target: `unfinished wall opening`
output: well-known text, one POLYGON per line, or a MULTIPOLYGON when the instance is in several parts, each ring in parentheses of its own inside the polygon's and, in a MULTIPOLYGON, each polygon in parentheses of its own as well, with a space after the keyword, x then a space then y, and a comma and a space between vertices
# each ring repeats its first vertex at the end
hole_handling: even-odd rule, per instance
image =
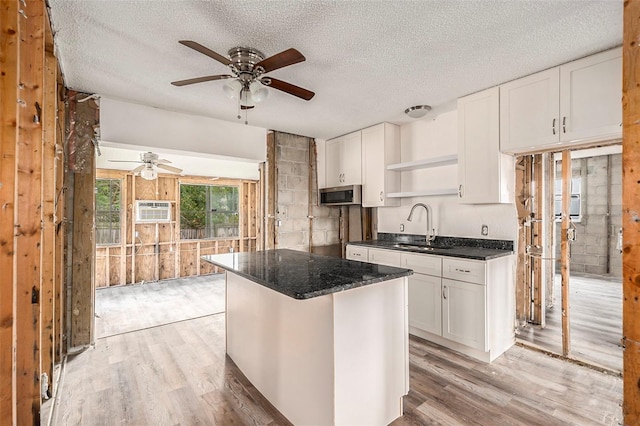
POLYGON ((535 155, 520 159, 522 183, 522 213, 521 241, 524 255, 519 262, 528 272, 521 275, 518 340, 611 371, 620 372, 622 368, 622 166, 621 144, 602 147, 535 155), (563 278, 567 284, 563 292, 563 278))

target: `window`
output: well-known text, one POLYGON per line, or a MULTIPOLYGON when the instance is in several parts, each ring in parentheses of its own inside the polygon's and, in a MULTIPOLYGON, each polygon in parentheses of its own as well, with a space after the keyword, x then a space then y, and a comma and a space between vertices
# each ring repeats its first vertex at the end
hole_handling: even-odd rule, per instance
MULTIPOLYGON (((581 218, 581 182, 580 178, 572 178, 571 181, 570 212, 570 217, 573 222, 580 222, 581 218)), ((554 211, 556 220, 561 220, 562 202, 562 179, 556 179, 555 183, 554 200, 554 211)))
POLYGON ((96 214, 96 244, 120 244, 121 220, 121 181, 118 179, 96 179, 95 216, 96 214))
POLYGON ((180 235, 181 239, 236 238, 239 234, 238 217, 239 194, 238 187, 232 186, 198 185, 180 184, 180 235))

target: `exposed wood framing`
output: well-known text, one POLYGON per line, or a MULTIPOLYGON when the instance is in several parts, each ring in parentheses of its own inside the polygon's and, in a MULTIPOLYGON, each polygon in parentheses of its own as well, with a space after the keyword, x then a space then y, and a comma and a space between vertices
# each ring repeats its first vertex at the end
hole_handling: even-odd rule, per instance
POLYGON ((61 71, 58 65, 57 79, 58 85, 56 100, 56 155, 54 161, 55 200, 55 265, 54 269, 55 273, 54 281, 56 293, 54 307, 54 328, 56 336, 55 362, 59 363, 66 352, 66 329, 65 314, 66 310, 65 297, 65 258, 64 251, 66 239, 65 203, 64 160, 63 142, 65 138, 65 125, 66 121, 64 100, 65 94, 61 71))
POLYGON ((98 122, 98 105, 92 100, 87 100, 87 93, 70 92, 69 101, 70 107, 68 148, 69 156, 69 174, 73 174, 73 215, 71 257, 72 255, 70 331, 70 347, 82 347, 93 343, 94 289, 94 267, 95 245, 94 225, 95 205, 95 164, 94 127, 98 122))
POLYGON ((640 1, 625 1, 624 5, 623 64, 623 150, 622 158, 623 166, 623 251, 622 257, 623 267, 623 326, 624 356, 623 365, 624 389, 623 405, 624 424, 631 425, 640 424, 640 314, 640 240, 640 85, 638 69, 640 71, 640 47, 638 43, 640 36, 640 1))
MULTIPOLYGON (((56 179, 45 178, 42 181, 43 220, 42 241, 42 269, 41 312, 42 329, 41 344, 41 372, 47 374, 49 386, 48 392, 51 396, 56 342, 54 323, 54 316, 56 301, 55 280, 55 215, 56 179)), ((46 21, 44 86, 43 125, 42 176, 48 176, 55 168, 56 146, 56 134, 57 62, 53 52, 53 36, 47 19, 46 21)))
POLYGON ((531 258, 532 271, 531 282, 532 289, 531 291, 533 304, 532 321, 541 326, 545 326, 545 320, 543 275, 542 242, 544 240, 543 231, 543 219, 544 189, 543 184, 544 178, 542 156, 540 153, 533 156, 533 197, 531 246, 537 248, 535 256, 531 258))
POLYGON ((545 259, 543 263, 544 268, 545 298, 545 307, 552 307, 554 304, 554 267, 555 267, 553 247, 555 216, 555 202, 554 198, 555 178, 555 162, 553 153, 543 153, 544 176, 545 198, 544 202, 545 206, 543 217, 543 249, 542 253, 545 259))
POLYGON ((516 270, 516 317, 519 323, 525 324, 531 319, 531 302, 530 291, 531 269, 531 259, 527 252, 527 247, 530 243, 531 239, 531 201, 530 184, 532 176, 532 156, 524 156, 517 159, 516 166, 516 205, 518 216, 518 251, 517 256, 518 258, 516 270))
POLYGON ((275 141, 275 134, 271 132, 267 134, 266 171, 266 204, 265 227, 265 249, 273 249, 277 248, 276 216, 277 196, 276 186, 277 182, 276 156, 275 141))
POLYGON ((13 337, 14 311, 13 305, 15 280, 14 257, 14 229, 15 155, 17 136, 18 110, 18 97, 17 93, 18 81, 18 42, 19 26, 18 2, 14 0, 0 0, 0 70, 0 118, 2 127, 0 129, 0 269, 2 276, 0 283, 0 349, 0 400, 0 419, 16 424, 13 392, 15 381, 13 370, 14 361, 13 354, 14 341, 13 337))
POLYGON ((18 424, 37 424, 40 414, 40 324, 41 281, 42 205, 41 198, 43 129, 42 118, 44 75, 44 56, 45 4, 40 1, 31 1, 22 4, 23 11, 19 20, 19 86, 18 137, 16 151, 16 176, 14 260, 15 270, 15 335, 20 337, 15 340, 15 391, 17 420, 18 424))
POLYGON ((562 152, 562 209, 561 242, 561 262, 562 324, 562 350, 565 357, 569 356, 571 351, 570 342, 569 291, 570 269, 570 249, 569 245, 568 234, 570 227, 570 206, 572 170, 571 165, 571 153, 568 149, 562 152))
POLYGON ((121 201, 123 208, 121 220, 121 229, 122 241, 117 245, 101 245, 96 247, 96 264, 95 283, 96 287, 102 287, 166 279, 217 272, 211 265, 200 261, 200 255, 227 253, 232 248, 236 250, 253 251, 256 247, 259 199, 258 182, 251 180, 227 179, 218 179, 214 182, 205 177, 162 174, 154 182, 136 178, 130 173, 125 171, 101 169, 97 171, 96 178, 117 179, 121 182, 121 201), (180 183, 189 184, 234 186, 238 187, 241 207, 239 222, 240 235, 223 239, 181 240, 179 223, 180 183), (134 204, 137 199, 152 200, 163 200, 172 202, 172 221, 168 223, 135 223, 134 204))

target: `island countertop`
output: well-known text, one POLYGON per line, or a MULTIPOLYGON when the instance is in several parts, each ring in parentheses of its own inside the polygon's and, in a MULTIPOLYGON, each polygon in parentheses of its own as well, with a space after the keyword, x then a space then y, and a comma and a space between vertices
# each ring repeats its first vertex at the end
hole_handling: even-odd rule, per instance
POLYGON ((285 249, 234 253, 201 256, 202 259, 226 270, 237 274, 294 299, 308 299, 411 275, 413 270, 373 264, 319 255, 311 253, 285 249))

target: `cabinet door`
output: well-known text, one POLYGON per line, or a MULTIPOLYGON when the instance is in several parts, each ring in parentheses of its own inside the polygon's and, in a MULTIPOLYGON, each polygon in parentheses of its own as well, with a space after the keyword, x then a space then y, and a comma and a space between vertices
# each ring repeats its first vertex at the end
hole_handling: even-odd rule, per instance
POLYGON ((361 132, 359 131, 342 137, 342 156, 341 161, 343 177, 341 185, 347 185, 362 184, 362 160, 361 137, 361 132))
POLYGON ((415 274, 408 277, 408 307, 409 325, 416 328, 441 336, 442 334, 442 308, 441 283, 442 279, 438 277, 419 274, 415 274))
POLYGON ((342 138, 337 138, 332 140, 327 141, 325 147, 325 171, 326 187, 334 187, 341 186, 342 174, 342 138))
POLYGON ((622 93, 622 55, 621 48, 619 48, 569 63, 560 67, 560 133, 562 141, 577 142, 589 140, 601 140, 621 137, 622 109, 621 99, 622 93))
POLYGON ((387 192, 398 192, 400 188, 399 172, 387 170, 387 165, 400 162, 399 126, 383 123, 378 125, 362 130, 362 176, 363 192, 362 201, 363 207, 395 206, 400 205, 400 198, 387 198, 387 192))
POLYGON ((511 156, 500 153, 499 138, 500 134, 499 121, 499 87, 494 87, 458 100, 458 153, 459 195, 461 203, 471 204, 478 203, 513 203, 513 160, 511 156))
POLYGON ((559 142, 559 68, 555 67, 505 84, 500 87, 500 146, 502 152, 513 153, 530 151, 559 142))
POLYGON ((486 286, 442 278, 442 336, 453 341, 484 351, 488 350, 486 326, 486 299, 485 294, 486 286))
POLYGON ((364 207, 375 207, 384 205, 384 200, 385 196, 384 192, 385 162, 384 155, 385 151, 384 146, 385 142, 384 137, 384 124, 362 130, 362 152, 363 174, 363 190, 362 199, 364 207))

